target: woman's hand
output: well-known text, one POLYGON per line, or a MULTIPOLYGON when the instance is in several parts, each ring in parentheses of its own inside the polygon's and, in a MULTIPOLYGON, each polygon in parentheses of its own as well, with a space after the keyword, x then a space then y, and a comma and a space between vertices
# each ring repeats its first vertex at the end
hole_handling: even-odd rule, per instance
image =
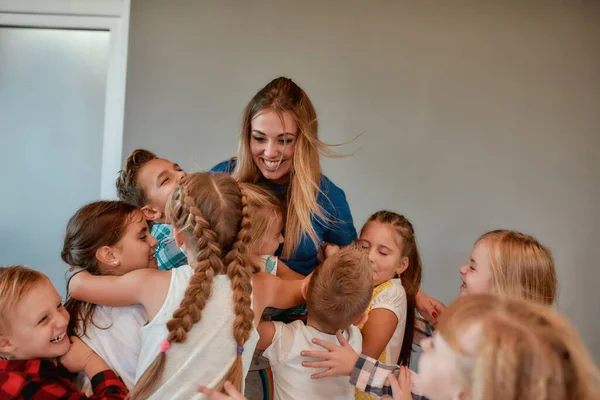
POLYGON ((202 393, 208 396, 213 400, 247 400, 238 390, 234 388, 230 381, 226 381, 224 385, 225 394, 213 389, 202 386, 198 387, 198 392, 202 393))
POLYGON ((350 376, 359 357, 359 356, 344 337, 339 329, 336 334, 341 346, 318 339, 312 339, 314 343, 326 349, 328 351, 322 351, 306 350, 301 352, 301 356, 305 357, 321 359, 325 361, 303 361, 302 366, 310 368, 327 368, 326 370, 316 374, 311 375, 311 379, 319 379, 331 376, 350 376))
POLYGON ((318 262, 321 263, 327 258, 335 254, 340 251, 340 247, 336 245, 326 243, 322 243, 318 252, 317 257, 318 262))
POLYGON ((419 291, 416 296, 416 306, 417 310, 431 325, 436 326, 438 317, 442 313, 445 308, 444 304, 433 298, 421 291, 419 291))

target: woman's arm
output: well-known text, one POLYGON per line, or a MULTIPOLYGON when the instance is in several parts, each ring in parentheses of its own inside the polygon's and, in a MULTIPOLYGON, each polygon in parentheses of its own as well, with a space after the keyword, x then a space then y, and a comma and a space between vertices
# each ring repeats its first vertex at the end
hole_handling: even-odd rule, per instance
POLYGON ((362 329, 363 345, 362 350, 363 354, 376 359, 380 357, 392 337, 398 323, 398 318, 390 309, 378 308, 369 312, 367 321, 362 329))

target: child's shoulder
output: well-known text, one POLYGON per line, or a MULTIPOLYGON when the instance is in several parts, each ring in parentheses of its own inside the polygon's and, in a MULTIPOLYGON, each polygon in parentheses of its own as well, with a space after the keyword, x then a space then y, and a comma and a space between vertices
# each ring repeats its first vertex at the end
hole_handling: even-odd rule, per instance
POLYGON ((406 293, 401 283, 401 280, 396 278, 385 282, 375 287, 371 304, 372 304, 372 308, 379 308, 376 306, 389 305, 395 308, 396 307, 405 307, 406 303, 406 293))

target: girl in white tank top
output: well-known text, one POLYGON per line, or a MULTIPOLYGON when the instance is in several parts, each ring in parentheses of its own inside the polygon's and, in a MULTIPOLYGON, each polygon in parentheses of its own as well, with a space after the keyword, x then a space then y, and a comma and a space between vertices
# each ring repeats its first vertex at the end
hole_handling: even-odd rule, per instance
MULTIPOLYGON (((95 275, 122 275, 137 269, 157 269, 154 251, 156 241, 149 233, 147 222, 139 209, 122 201, 97 201, 80 208, 68 222, 63 249, 61 255, 64 261, 73 267, 79 267, 95 275)), ((126 307, 111 307, 97 306, 70 298, 64 303, 71 316, 69 330, 69 334, 78 336, 118 374, 128 388, 133 388, 141 346, 140 328, 147 322, 146 310, 140 304, 126 307)), ((93 393, 89 379, 83 375, 83 380, 80 390, 88 394, 93 393)))
POLYGON ((178 244, 185 247, 190 265, 169 271, 150 269, 136 270, 122 276, 93 276, 85 272, 79 273, 72 278, 70 288, 74 298, 94 303, 117 306, 143 304, 151 322, 142 332, 142 347, 137 382, 130 395, 132 400, 149 398, 164 399, 204 398, 196 391, 199 385, 220 388, 227 378, 240 390, 258 337, 255 328, 265 307, 289 308, 302 303, 301 280, 284 281, 273 275, 258 272, 258 266, 248 261, 247 245, 250 239, 252 225, 245 196, 233 178, 220 174, 197 173, 183 177, 167 204, 166 217, 173 225, 173 231, 178 244))

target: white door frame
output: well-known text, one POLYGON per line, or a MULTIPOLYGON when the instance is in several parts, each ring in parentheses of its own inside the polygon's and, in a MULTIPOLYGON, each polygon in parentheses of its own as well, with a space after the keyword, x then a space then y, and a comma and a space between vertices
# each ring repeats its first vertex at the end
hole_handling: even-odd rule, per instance
POLYGON ((25 27, 105 30, 110 32, 110 39, 106 89, 101 173, 100 192, 103 199, 116 199, 115 179, 121 167, 121 159, 122 153, 127 62, 130 6, 130 0, 0 0, 0 26, 14 26, 25 27))

